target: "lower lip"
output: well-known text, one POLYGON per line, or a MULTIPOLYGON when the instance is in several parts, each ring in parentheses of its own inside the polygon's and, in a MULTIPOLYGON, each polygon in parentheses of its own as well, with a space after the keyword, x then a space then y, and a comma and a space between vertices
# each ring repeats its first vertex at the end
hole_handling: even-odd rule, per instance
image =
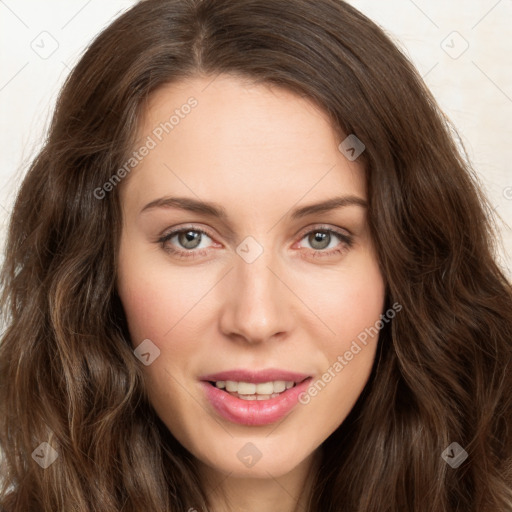
POLYGON ((297 405, 299 395, 307 389, 311 380, 311 376, 299 384, 283 392, 277 397, 272 398, 265 400, 243 400, 231 395, 227 392, 220 389, 208 382, 202 381, 203 388, 209 401, 217 412, 225 419, 234 423, 250 426, 258 426, 271 424, 277 422, 285 416, 297 405))

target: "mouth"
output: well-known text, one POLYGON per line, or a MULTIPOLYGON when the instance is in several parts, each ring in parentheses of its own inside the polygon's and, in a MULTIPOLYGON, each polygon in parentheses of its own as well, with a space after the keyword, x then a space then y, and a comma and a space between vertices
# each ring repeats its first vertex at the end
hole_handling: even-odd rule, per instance
POLYGON ((211 412, 232 423, 248 426, 261 426, 274 423, 282 419, 292 411, 298 405, 300 396, 308 387, 313 377, 309 376, 299 380, 282 380, 258 382, 219 380, 207 380, 201 382, 206 398, 211 407, 211 412))
POLYGON ((255 382, 233 381, 229 380, 207 381, 210 385, 239 399, 248 401, 259 400, 267 400, 278 397, 286 391, 295 387, 311 377, 307 377, 298 382, 281 380, 253 383, 255 382))

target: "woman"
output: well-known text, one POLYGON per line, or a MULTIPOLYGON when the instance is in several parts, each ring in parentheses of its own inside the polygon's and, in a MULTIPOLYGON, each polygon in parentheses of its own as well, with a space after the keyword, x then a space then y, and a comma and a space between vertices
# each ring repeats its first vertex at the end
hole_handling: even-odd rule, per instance
POLYGON ((145 0, 117 19, 91 44, 62 89, 46 143, 25 177, 12 214, 2 280, 5 331, 0 345, 2 474, 4 482, 0 503, 6 511, 226 511, 512 511, 511 361, 512 292, 491 251, 494 237, 488 206, 451 135, 449 125, 411 64, 376 25, 341 0, 145 0))

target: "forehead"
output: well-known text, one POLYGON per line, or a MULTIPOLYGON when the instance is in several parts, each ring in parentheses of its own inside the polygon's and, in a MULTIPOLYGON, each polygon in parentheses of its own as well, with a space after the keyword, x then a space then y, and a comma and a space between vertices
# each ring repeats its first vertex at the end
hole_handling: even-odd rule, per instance
POLYGON ((361 163, 348 161, 338 149, 343 137, 331 123, 327 114, 312 101, 280 87, 254 83, 238 77, 220 75, 216 77, 198 77, 163 86, 151 96, 146 104, 139 128, 135 150, 144 145, 152 147, 133 169, 125 183, 127 191, 138 189, 150 190, 153 195, 170 185, 204 198, 216 193, 220 201, 233 199, 233 195, 252 198, 263 193, 285 192, 296 201, 309 190, 309 199, 330 189, 365 196, 364 172, 361 163))

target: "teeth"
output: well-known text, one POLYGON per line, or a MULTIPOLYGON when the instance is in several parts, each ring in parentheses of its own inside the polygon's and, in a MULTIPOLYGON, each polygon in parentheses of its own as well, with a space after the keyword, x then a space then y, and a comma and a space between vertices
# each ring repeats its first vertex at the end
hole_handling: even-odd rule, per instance
MULTIPOLYGON (((244 395, 248 396, 257 395, 262 397, 276 395, 288 389, 292 388, 295 384, 293 381, 271 381, 263 383, 253 383, 230 381, 216 381, 215 386, 220 389, 224 389, 228 392, 237 393, 240 395, 244 395)), ((261 400, 266 398, 257 398, 261 400)))

